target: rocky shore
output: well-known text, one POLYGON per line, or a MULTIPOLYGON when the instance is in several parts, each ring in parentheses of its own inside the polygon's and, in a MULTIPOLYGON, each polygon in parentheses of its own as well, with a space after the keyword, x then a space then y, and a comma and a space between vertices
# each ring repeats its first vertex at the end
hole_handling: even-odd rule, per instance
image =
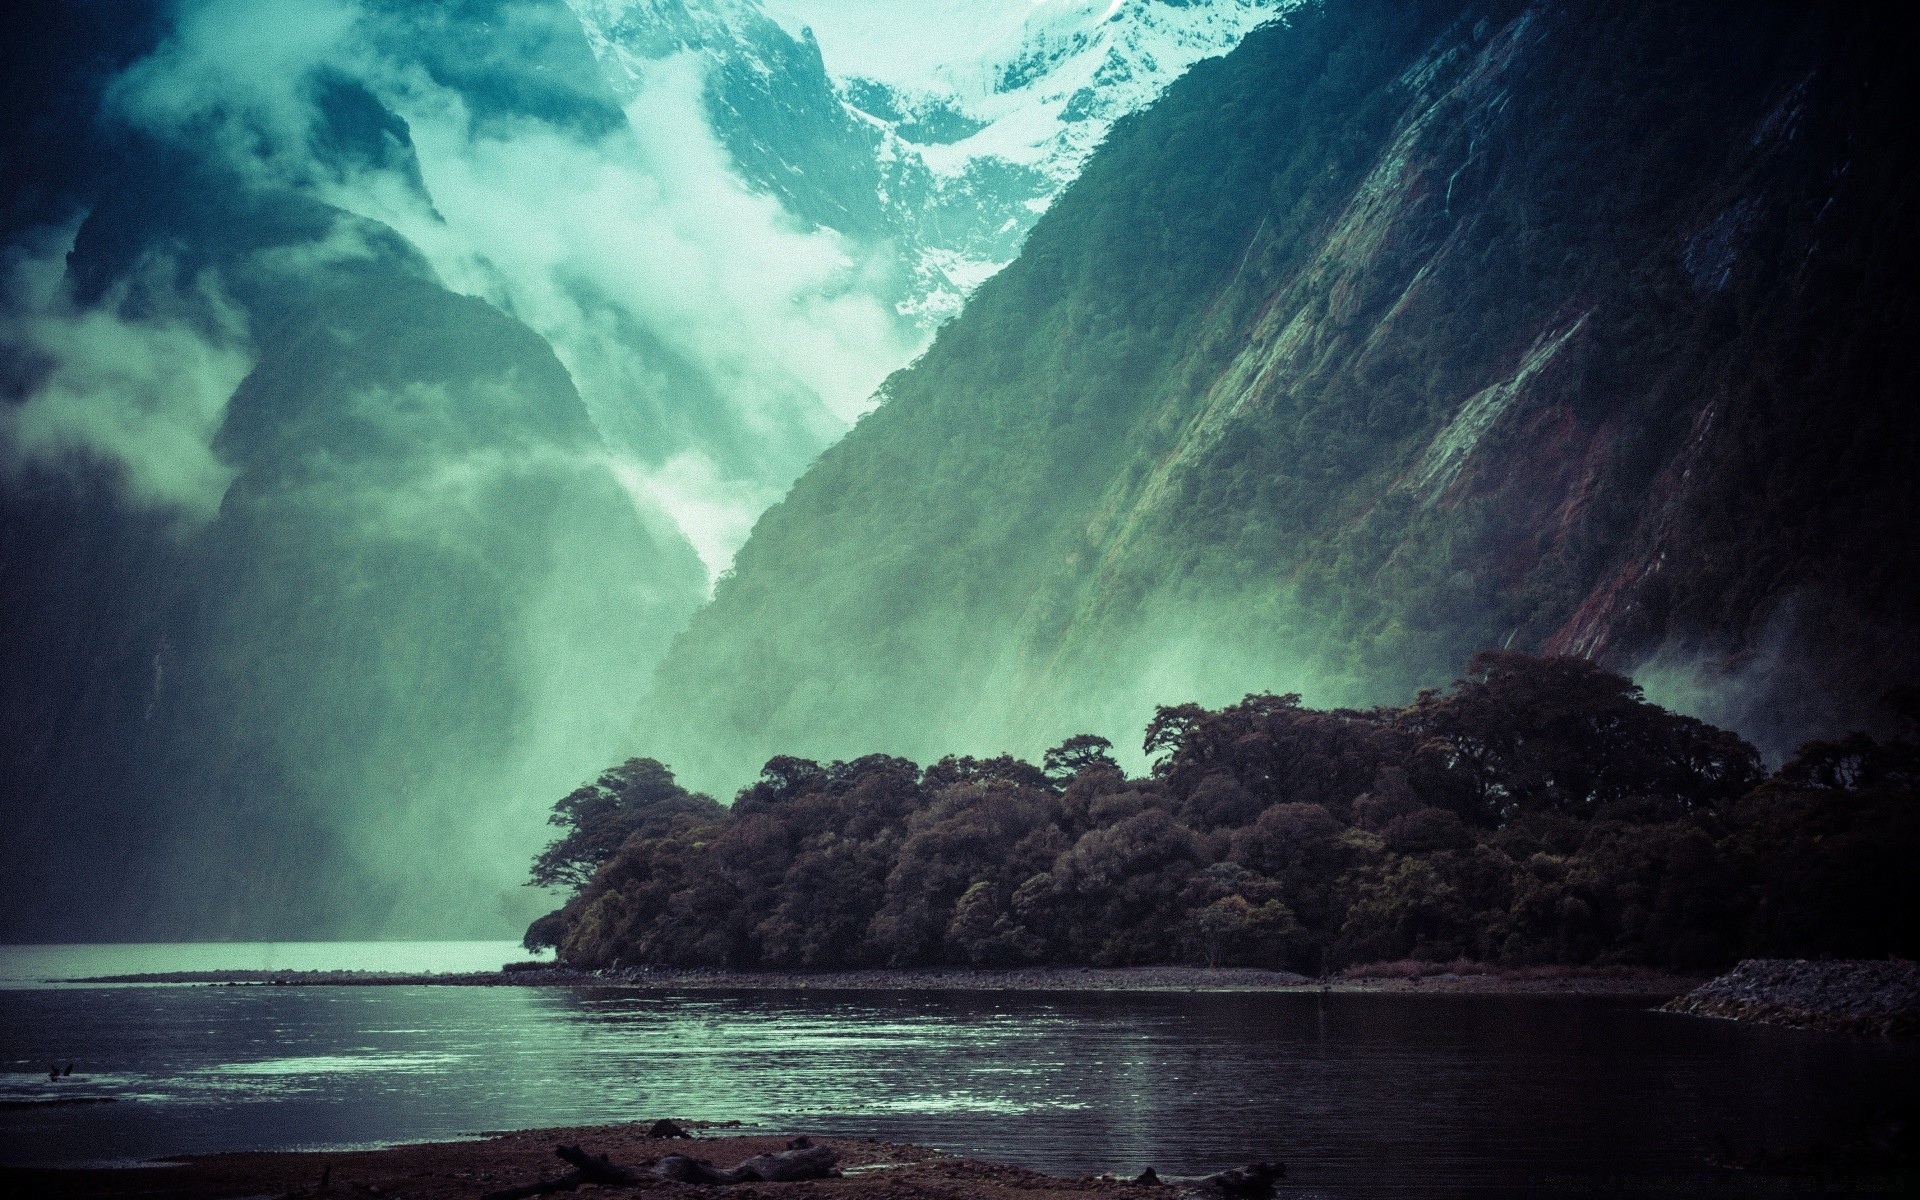
POLYGON ((492 972, 417 974, 346 971, 291 972, 283 971, 180 972, 111 976, 61 982, 283 986, 519 986, 612 987, 661 991, 925 991, 1182 993, 1291 991, 1678 996, 1701 979, 1628 968, 1497 968, 1444 963, 1380 964, 1376 973, 1362 967, 1320 980, 1281 970, 1171 966, 1114 968, 1036 967, 1001 970, 927 968, 816 972, 756 971, 654 967, 589 971, 529 962, 492 972))
POLYGON ((1920 964, 1902 961, 1831 961, 1758 959, 1742 961, 1735 969, 1666 1004, 1663 1011, 1775 1024, 1795 1028, 1883 1036, 1910 1037, 1920 1033, 1920 964))
MULTIPOLYGON (((0 1169, 0 1185, 14 1195, 109 1200, 245 1197, 465 1200, 488 1194, 521 1191, 565 1173, 567 1165, 555 1157, 556 1146, 571 1145, 626 1166, 643 1168, 674 1154, 693 1155, 723 1169, 788 1147, 787 1137, 740 1136, 687 1141, 650 1137, 644 1124, 507 1132, 469 1141, 398 1146, 364 1151, 265 1152, 206 1155, 124 1169, 0 1169)), ((1027 1200, 1034 1197, 1099 1196, 1106 1200, 1163 1200, 1181 1194, 1171 1189, 1105 1178, 1065 1179, 1014 1166, 957 1158, 929 1148, 867 1140, 821 1138, 817 1143, 832 1148, 838 1175, 807 1181, 727 1188, 647 1178, 612 1193, 591 1185, 574 1194, 765 1199, 772 1195, 799 1200, 896 1200, 905 1196, 946 1200, 1027 1200)))

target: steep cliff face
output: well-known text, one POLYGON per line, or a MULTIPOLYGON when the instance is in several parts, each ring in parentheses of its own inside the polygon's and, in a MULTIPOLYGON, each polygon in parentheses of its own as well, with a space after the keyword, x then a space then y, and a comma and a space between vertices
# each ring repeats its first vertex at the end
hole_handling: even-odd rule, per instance
MULTIPOLYGON (((626 486, 567 371, 537 333, 481 299, 452 292, 417 249, 391 228, 314 199, 312 182, 373 167, 420 186, 406 125, 360 88, 323 82, 304 177, 125 132, 88 215, 65 243, 9 256, 0 567, 11 650, 0 683, 0 755, 7 767, 0 929, 10 938, 315 937, 512 929, 549 798, 624 749, 645 670, 705 592, 706 572, 671 520, 626 486)), ((515 121, 599 121, 619 109, 571 93, 535 60, 530 89, 496 74, 467 88, 473 111, 515 121)), ((425 44, 465 70, 455 30, 425 44)), ((585 78, 599 87, 596 67, 575 33, 585 78)))
POLYGON ((644 681, 760 511, 867 407, 874 385, 982 275, 1000 267, 1109 122, 1268 15, 1270 0, 1049 6, 1036 33, 1018 7, 1011 41, 982 51, 978 117, 938 99, 831 74, 813 37, 775 23, 755 0, 296 0, 269 8, 231 0, 91 0, 20 20, 0 47, 7 78, 0 151, 0 588, 10 652, 1 676, 0 937, 291 937, 515 931, 540 901, 519 886, 553 798, 629 750, 644 681))
POLYGON ((705 72, 706 99, 716 135, 724 143, 744 177, 778 197, 794 217, 862 238, 878 238, 888 233, 882 166, 876 157, 877 135, 842 103, 824 66, 819 46, 809 37, 792 37, 750 0, 572 0, 570 6, 580 19, 611 86, 628 101, 639 95, 650 69, 680 53, 694 56, 705 72))
POLYGON ((1765 8, 1567 3, 1324 6, 1194 71, 1147 114, 1122 123, 1027 243, 873 413, 768 515, 659 675, 652 735, 658 751, 708 785, 736 782, 769 752, 1035 750, 1082 727, 1126 739, 1158 702, 1230 700, 1246 690, 1300 690, 1319 703, 1384 701, 1448 678, 1475 648, 1492 645, 1593 655, 1778 748, 1824 724, 1872 719, 1872 696, 1916 668, 1916 427, 1909 408, 1915 235, 1903 226, 1916 166, 1900 130, 1914 99, 1894 29, 1870 16, 1765 8))
POLYGON ((538 846, 542 798, 625 748, 633 694, 704 588, 699 559, 663 518, 649 522, 609 469, 566 374, 538 339, 484 304, 370 264, 362 278, 331 279, 291 306, 291 328, 256 343, 261 357, 236 394, 218 444, 236 473, 216 514, 204 521, 128 507, 114 473, 34 469, 8 489, 0 549, 15 647, 6 680, 8 932, 14 937, 300 937, 442 930, 481 934, 513 920, 524 856, 538 846))

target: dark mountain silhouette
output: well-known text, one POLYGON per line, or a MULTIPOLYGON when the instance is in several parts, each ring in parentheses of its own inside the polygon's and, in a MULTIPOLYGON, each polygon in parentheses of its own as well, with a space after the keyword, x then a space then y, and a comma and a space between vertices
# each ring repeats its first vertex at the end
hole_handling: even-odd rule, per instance
MULTIPOLYGON (((548 796, 620 748, 647 665, 703 595, 707 574, 680 533, 621 486, 571 379, 546 342, 495 306, 448 290, 415 248, 387 227, 318 202, 306 189, 125 132, 74 195, 91 205, 64 266, 74 309, 142 328, 188 331, 214 345, 243 328, 249 369, 227 402, 210 449, 230 476, 205 514, 148 504, 111 458, 28 461, 6 483, 0 545, 10 660, 0 687, 7 769, 4 934, 16 938, 316 937, 401 931, 494 932, 522 911, 514 838, 531 839, 548 796)), ((311 170, 342 173, 374 162, 418 183, 406 126, 356 85, 324 80, 311 170)), ((617 107, 559 84, 549 62, 531 61, 527 89, 497 71, 470 89, 476 113, 555 122, 621 119, 617 107)), ((23 393, 56 363, 10 359, 23 393)), ((598 86, 597 70, 578 36, 579 76, 598 86)))

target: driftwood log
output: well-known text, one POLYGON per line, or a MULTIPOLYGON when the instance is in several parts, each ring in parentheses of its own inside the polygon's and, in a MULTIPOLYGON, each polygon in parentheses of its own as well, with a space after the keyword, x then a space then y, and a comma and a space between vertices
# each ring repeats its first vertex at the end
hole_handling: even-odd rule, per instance
POLYGON ((530 1184, 489 1193, 482 1200, 524 1200, 528 1197, 575 1189, 590 1183, 606 1186, 633 1187, 645 1182, 646 1177, 637 1171, 611 1162, 607 1157, 590 1155, 578 1146, 557 1146, 555 1155, 574 1166, 574 1170, 564 1175, 530 1184))
POLYGON ((1222 1200, 1270 1200, 1274 1193, 1276 1183, 1287 1175, 1285 1164, 1277 1162, 1261 1162, 1203 1177, 1161 1177, 1151 1165, 1134 1180, 1136 1184, 1185 1188, 1190 1194, 1222 1200))
POLYGON ((659 1178, 678 1182, 727 1185, 755 1182, 789 1182, 825 1178, 831 1174, 837 1161, 837 1154, 831 1147, 808 1145, 775 1153, 756 1155, 729 1169, 715 1168, 708 1162, 683 1155, 668 1155, 653 1165, 652 1174, 659 1178))
POLYGON ((575 1168, 565 1175, 487 1194, 481 1200, 525 1200, 530 1197, 577 1189, 586 1184, 614 1187, 636 1187, 653 1179, 686 1183, 724 1185, 758 1182, 789 1182, 825 1178, 832 1174, 838 1155, 831 1147, 814 1145, 800 1137, 785 1151, 754 1156, 732 1168, 717 1168, 707 1161, 678 1154, 664 1156, 644 1171, 612 1162, 607 1156, 592 1156, 577 1146, 557 1146, 554 1153, 575 1168))

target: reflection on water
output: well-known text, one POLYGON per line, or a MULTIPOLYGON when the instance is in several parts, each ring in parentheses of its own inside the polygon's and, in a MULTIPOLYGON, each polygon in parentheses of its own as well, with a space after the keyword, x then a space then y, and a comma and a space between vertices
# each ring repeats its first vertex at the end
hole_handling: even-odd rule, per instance
POLYGON ((201 1068, 202 1072, 216 1075, 301 1076, 400 1070, 405 1071, 431 1070, 442 1065, 460 1061, 467 1055, 422 1053, 390 1055, 317 1055, 272 1059, 256 1062, 233 1063, 201 1068))
POLYGON ((358 970, 411 973, 428 972, 443 973, 497 970, 503 963, 530 957, 517 943, 497 941, 446 942, 141 943, 74 945, 0 945, 0 986, 16 986, 54 979, 181 972, 358 970))
POLYGON ((1107 1170, 1197 1172, 1261 1158, 1286 1159, 1301 1193, 1337 1196, 1579 1194, 1601 1176, 1688 1178, 1717 1134, 1740 1146, 1805 1144, 1910 1085, 1917 1062, 1914 1047, 1656 1015, 1620 999, 1338 995, 1045 995, 901 993, 644 994, 609 990, 395 987, 123 987, 0 991, 0 1052, 8 1099, 48 1098, 84 1088, 130 1098, 114 1105, 0 1110, 0 1158, 10 1162, 127 1159, 215 1149, 333 1145, 451 1137, 492 1129, 678 1117, 917 1141, 1069 1174, 1107 1170), (46 1081, 47 1062, 78 1062, 73 1080, 46 1081))

